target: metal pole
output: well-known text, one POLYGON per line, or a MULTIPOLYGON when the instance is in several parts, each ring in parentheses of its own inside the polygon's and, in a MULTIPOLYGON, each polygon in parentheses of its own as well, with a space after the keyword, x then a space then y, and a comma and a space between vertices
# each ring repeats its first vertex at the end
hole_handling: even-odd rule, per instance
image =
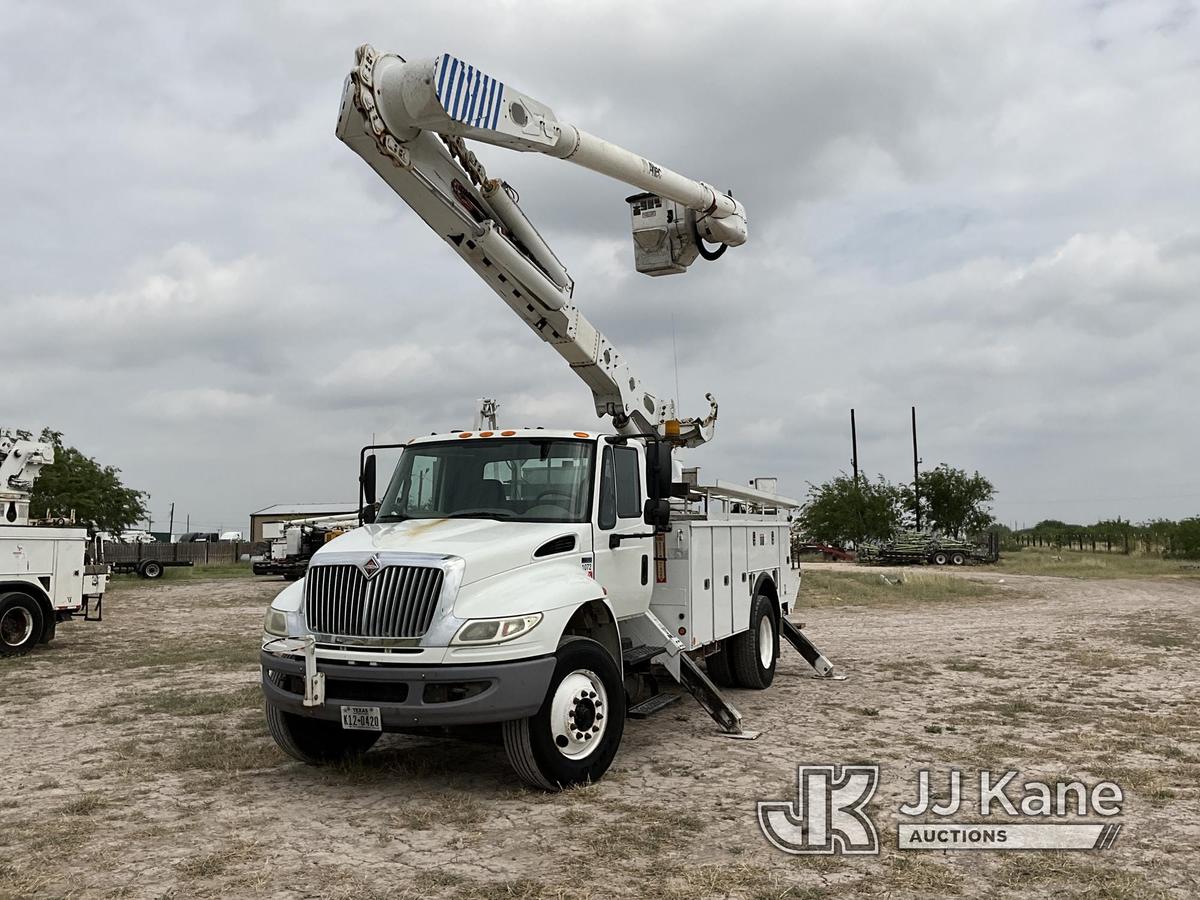
POLYGON ((852 407, 850 411, 850 415, 852 439, 852 456, 853 476, 855 485, 857 485, 859 473, 855 416, 855 411, 852 407))
POLYGON ((917 441, 916 416, 915 406, 911 407, 912 425, 912 436, 913 452, 914 474, 914 499, 915 527, 918 532, 921 528, 920 498, 919 489, 919 463, 917 441))
POLYGON ((168 537, 168 541, 173 533, 173 526, 174 508, 175 504, 172 500, 170 507, 169 518, 168 537))

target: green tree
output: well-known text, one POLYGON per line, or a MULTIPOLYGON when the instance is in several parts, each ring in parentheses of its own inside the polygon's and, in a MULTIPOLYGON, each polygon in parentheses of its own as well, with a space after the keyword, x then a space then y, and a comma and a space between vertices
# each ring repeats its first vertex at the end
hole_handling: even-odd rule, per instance
MULTIPOLYGON (((994 522, 990 507, 996 491, 992 483, 977 471, 969 475, 965 470, 953 468, 943 462, 933 469, 921 472, 918 479, 922 525, 949 536, 962 537, 984 531, 994 522)), ((911 486, 906 485, 902 490, 903 504, 909 514, 915 513, 916 499, 911 486)))
POLYGON ((880 476, 875 483, 862 476, 857 481, 843 472, 833 479, 822 484, 810 486, 807 500, 798 517, 803 532, 811 539, 837 545, 852 541, 857 544, 865 540, 885 540, 893 534, 900 522, 900 490, 880 476))
POLYGON ((33 487, 31 499, 31 516, 42 518, 69 515, 73 509, 78 522, 94 522, 102 530, 118 534, 145 518, 148 494, 124 486, 120 478, 120 470, 112 466, 104 466, 75 448, 64 446, 62 433, 44 429, 39 439, 54 446, 55 462, 43 468, 33 487))

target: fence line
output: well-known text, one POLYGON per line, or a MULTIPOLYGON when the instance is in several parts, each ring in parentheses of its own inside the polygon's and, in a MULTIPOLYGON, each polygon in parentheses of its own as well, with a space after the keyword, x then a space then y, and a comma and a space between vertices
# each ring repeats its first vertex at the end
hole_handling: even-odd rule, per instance
POLYGON ((254 553, 254 544, 246 541, 229 541, 231 542, 144 543, 126 544, 106 541, 103 546, 103 560, 110 562, 138 562, 149 559, 164 561, 191 561, 195 566, 235 564, 240 561, 242 555, 254 553))

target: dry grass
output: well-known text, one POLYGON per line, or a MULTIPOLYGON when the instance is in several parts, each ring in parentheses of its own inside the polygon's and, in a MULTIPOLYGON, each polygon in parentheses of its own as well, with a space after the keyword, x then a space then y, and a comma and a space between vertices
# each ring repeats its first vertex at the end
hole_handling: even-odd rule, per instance
POLYGON ((998 890, 1025 892, 1032 888, 1054 885, 1054 897, 1087 898, 1091 900, 1165 900, 1169 895, 1140 873, 1095 861, 1092 857, 1074 853, 1056 851, 1011 853, 1000 857, 987 874, 989 882, 998 890))
POLYGON ((987 600, 999 597, 999 591, 993 586, 950 575, 911 569, 885 578, 880 572, 835 572, 815 571, 807 568, 803 570, 797 608, 840 606, 891 606, 987 600))
POLYGON ((1163 577, 1200 578, 1200 569, 1189 568, 1187 563, 1179 560, 1167 560, 1150 555, 1062 550, 1053 550, 1042 548, 1025 548, 1019 551, 1005 552, 997 564, 989 566, 990 570, 1004 573, 1098 579, 1163 577))

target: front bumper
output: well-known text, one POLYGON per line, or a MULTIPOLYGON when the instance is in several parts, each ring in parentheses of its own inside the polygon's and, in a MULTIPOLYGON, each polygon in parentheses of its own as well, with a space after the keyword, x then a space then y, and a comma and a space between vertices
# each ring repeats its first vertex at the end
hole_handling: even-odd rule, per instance
POLYGON ((275 706, 295 715, 340 722, 342 705, 378 706, 384 730, 399 730, 411 727, 494 723, 533 716, 542 705, 556 664, 553 655, 509 662, 447 666, 367 665, 317 660, 317 670, 325 675, 325 702, 322 706, 306 707, 303 703, 304 657, 280 656, 261 650, 262 686, 265 698, 275 706))

